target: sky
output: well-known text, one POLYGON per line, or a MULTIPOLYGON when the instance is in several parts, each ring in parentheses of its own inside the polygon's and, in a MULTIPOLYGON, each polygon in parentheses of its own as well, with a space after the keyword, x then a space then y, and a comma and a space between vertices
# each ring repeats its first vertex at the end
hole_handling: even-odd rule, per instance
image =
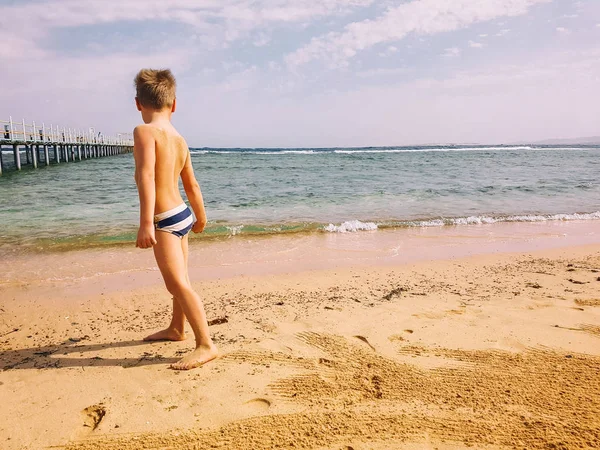
POLYGON ((107 135, 132 130, 141 120, 135 107, 133 79, 139 68, 171 68, 177 79, 177 110, 172 119, 191 147, 296 147, 385 146, 442 143, 502 143, 600 135, 600 0, 161 0, 0 0, 0 118, 86 129, 91 126, 107 135))

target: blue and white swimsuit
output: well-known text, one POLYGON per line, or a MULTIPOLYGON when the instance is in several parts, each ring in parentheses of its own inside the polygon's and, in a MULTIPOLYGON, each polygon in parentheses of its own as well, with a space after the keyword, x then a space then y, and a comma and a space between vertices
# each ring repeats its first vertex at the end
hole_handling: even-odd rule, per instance
POLYGON ((190 232, 195 222, 194 216, 190 208, 184 203, 172 209, 154 216, 154 223, 157 230, 168 232, 182 238, 190 232))

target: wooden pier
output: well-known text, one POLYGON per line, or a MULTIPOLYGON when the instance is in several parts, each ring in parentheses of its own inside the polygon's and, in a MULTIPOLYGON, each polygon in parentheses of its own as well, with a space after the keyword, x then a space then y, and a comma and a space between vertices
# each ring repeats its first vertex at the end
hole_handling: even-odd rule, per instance
POLYGON ((41 163, 47 166, 53 163, 58 164, 62 162, 77 161, 129 153, 133 151, 133 141, 130 133, 118 134, 114 136, 106 136, 96 132, 94 128, 89 128, 87 132, 44 125, 36 126, 35 122, 27 124, 24 119, 20 122, 13 122, 12 117, 7 121, 0 120, 0 176, 9 167, 20 171, 24 165, 29 165, 36 169, 41 163), (4 152, 11 152, 13 156, 13 163, 4 160, 4 152))

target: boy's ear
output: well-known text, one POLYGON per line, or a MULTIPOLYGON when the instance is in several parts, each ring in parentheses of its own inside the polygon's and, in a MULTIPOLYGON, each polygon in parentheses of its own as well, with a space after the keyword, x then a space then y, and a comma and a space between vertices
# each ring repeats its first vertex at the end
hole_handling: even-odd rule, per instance
POLYGON ((138 98, 136 97, 135 96, 135 101, 137 109, 137 110, 141 112, 141 105, 138 98))
POLYGON ((175 100, 174 98, 172 107, 171 111, 173 114, 176 110, 176 98, 175 100))

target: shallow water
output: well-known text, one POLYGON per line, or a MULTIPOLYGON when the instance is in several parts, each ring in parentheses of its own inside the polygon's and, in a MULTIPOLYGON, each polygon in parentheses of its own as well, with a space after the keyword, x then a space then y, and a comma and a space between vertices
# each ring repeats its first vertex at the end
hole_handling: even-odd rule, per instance
MULTIPOLYGON (((423 227, 491 223, 502 221, 594 220, 600 219, 600 187, 597 181, 600 158, 600 147, 399 147, 358 149, 192 149, 193 164, 204 194, 209 222, 205 236, 230 236, 240 234, 262 234, 304 231, 343 232, 391 227, 423 227)), ((134 239, 137 224, 138 200, 133 175, 133 159, 130 154, 26 170, 18 173, 8 168, 0 179, 0 248, 4 251, 27 248, 56 248, 111 244, 134 239)), ((10 154, 4 153, 4 160, 9 162, 10 154)))

